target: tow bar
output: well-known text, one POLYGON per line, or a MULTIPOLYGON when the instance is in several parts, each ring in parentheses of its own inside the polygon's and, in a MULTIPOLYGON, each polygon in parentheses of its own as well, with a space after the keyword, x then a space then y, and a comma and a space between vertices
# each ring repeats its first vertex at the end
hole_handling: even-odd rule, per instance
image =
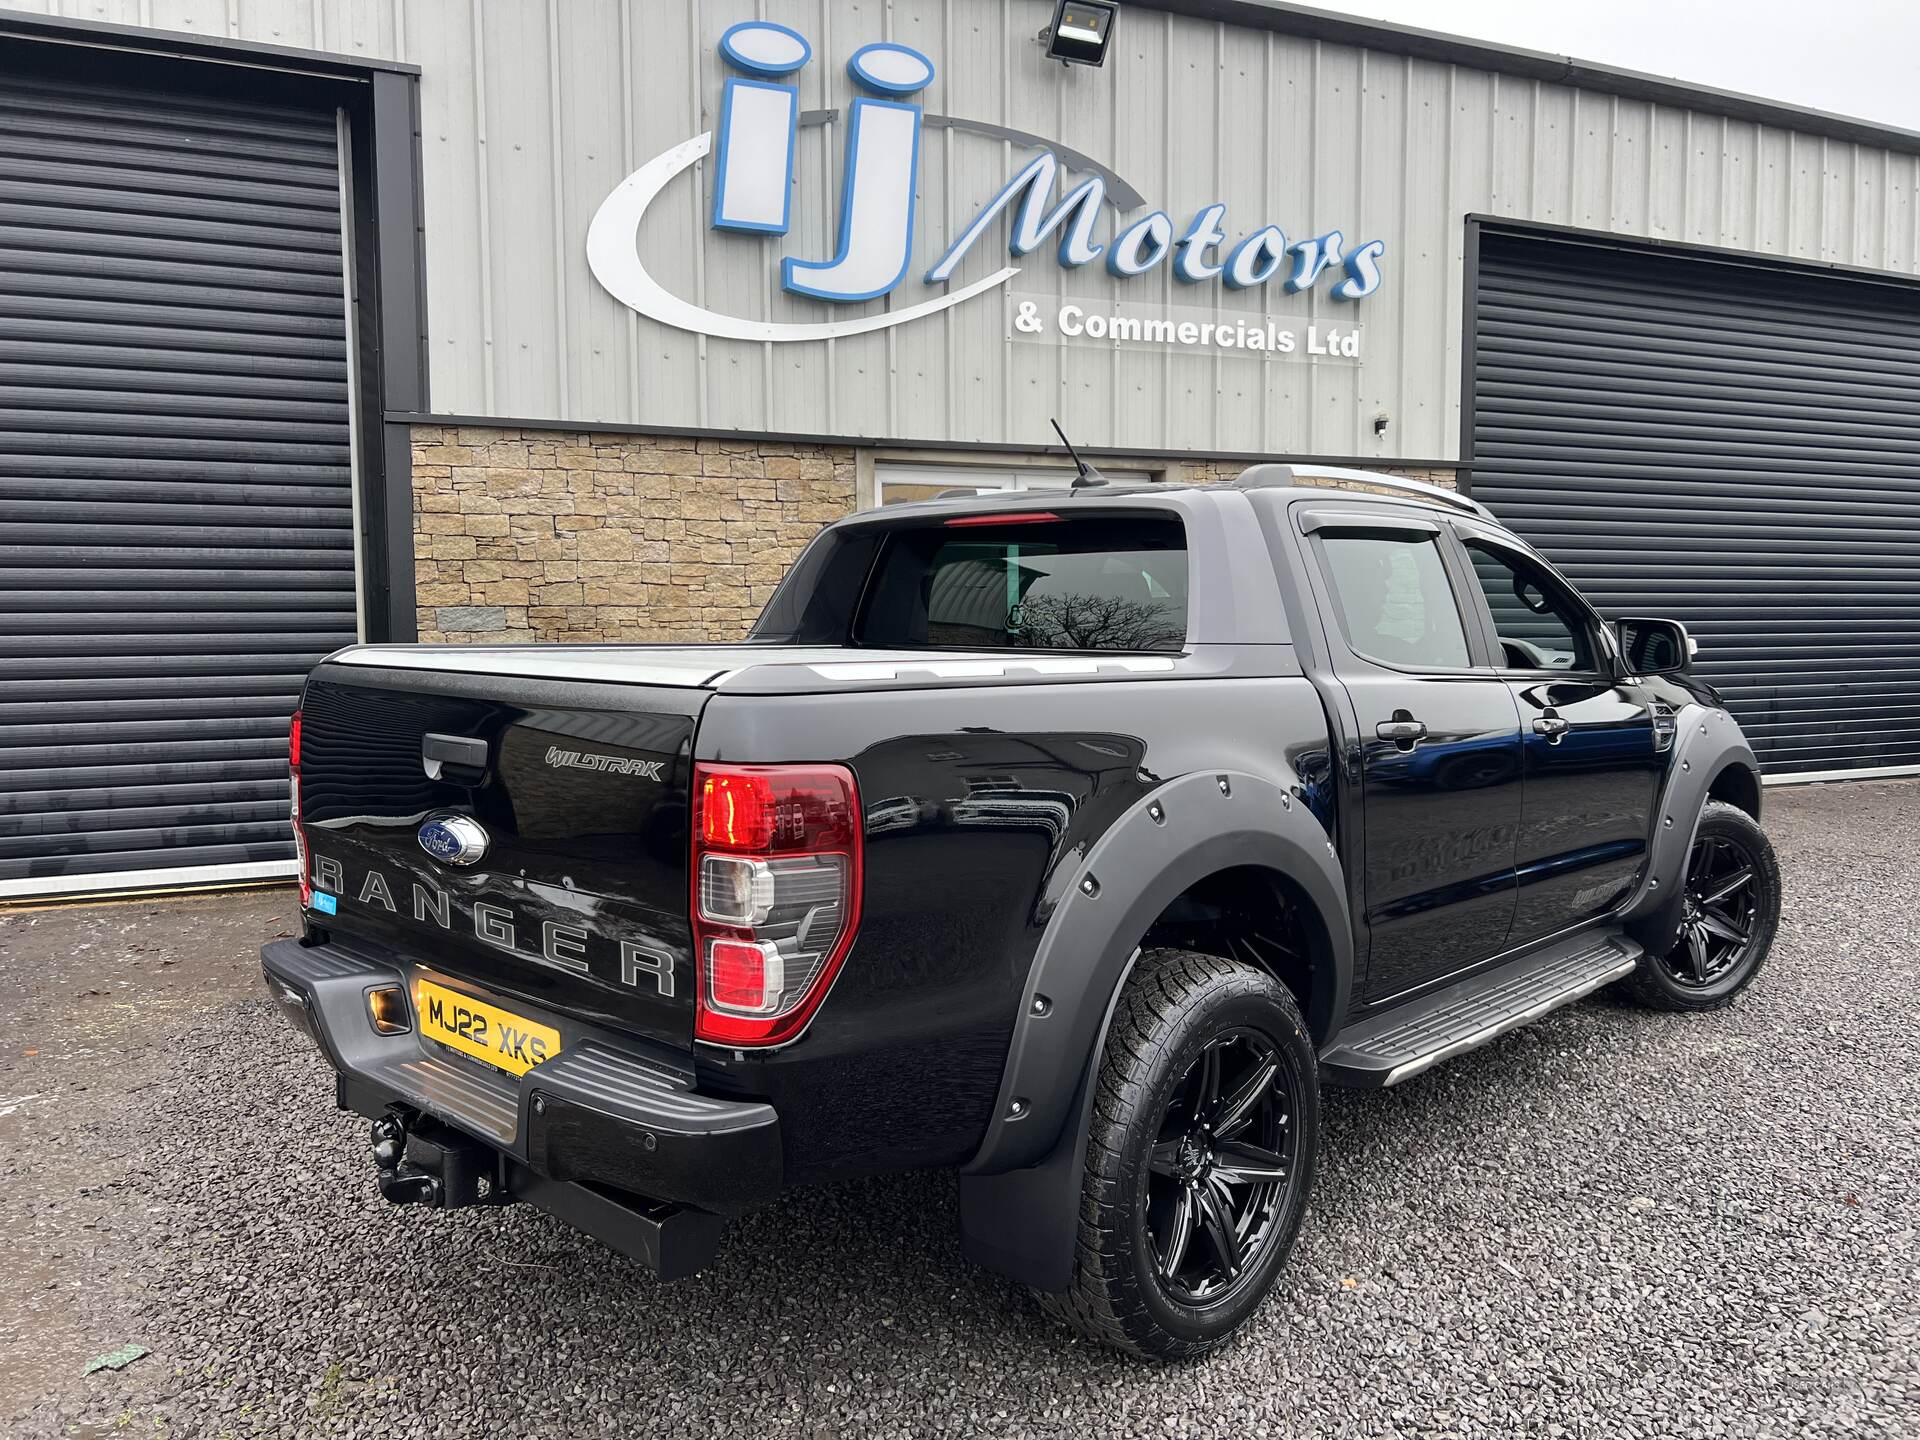
POLYGON ((372 1123, 371 1140, 379 1189, 384 1198, 395 1204, 447 1208, 510 1203, 512 1198, 503 1180, 503 1156, 424 1116, 396 1107, 372 1123))
POLYGON ((371 1124, 371 1141, 380 1192, 391 1203, 445 1209, 526 1201, 591 1234, 615 1250, 649 1267, 663 1280, 680 1279, 700 1271, 714 1260, 725 1222, 722 1216, 693 1208, 548 1177, 405 1105, 393 1104, 371 1124))

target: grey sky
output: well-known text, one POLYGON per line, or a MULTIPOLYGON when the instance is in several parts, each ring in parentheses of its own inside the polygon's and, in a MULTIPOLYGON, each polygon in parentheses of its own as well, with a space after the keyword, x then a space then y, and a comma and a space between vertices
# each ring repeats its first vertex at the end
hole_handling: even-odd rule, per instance
POLYGON ((1716 0, 1303 0, 1320 8, 1579 58, 1920 130, 1920 84, 1916 84, 1916 62, 1920 57, 1920 0, 1716 0))

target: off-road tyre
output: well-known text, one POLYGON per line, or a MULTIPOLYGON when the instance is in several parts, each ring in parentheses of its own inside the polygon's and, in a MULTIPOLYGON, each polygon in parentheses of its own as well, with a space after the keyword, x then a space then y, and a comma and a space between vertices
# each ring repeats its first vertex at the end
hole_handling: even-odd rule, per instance
MULTIPOLYGON (((1319 1101, 1315 1050, 1293 996, 1277 979, 1252 967, 1203 953, 1161 948, 1141 954, 1120 997, 1098 1069, 1070 1288, 1063 1294, 1039 1294, 1042 1307, 1092 1339, 1145 1359, 1178 1360, 1202 1356, 1227 1341, 1259 1306, 1287 1261, 1303 1218, 1317 1160, 1319 1101), (1202 1093, 1211 1052, 1220 1119, 1233 1099, 1232 1081, 1219 1078, 1244 1051, 1238 1094, 1252 1091, 1257 1071, 1271 1058, 1276 1073, 1255 1118, 1233 1133, 1273 1136, 1276 1150, 1252 1152, 1251 1144, 1225 1140, 1190 1163, 1228 1175, 1245 1168, 1249 1152, 1285 1159, 1286 1180, 1221 1183, 1220 1195, 1269 1196, 1264 1223, 1237 1279, 1220 1278, 1220 1296, 1196 1305, 1176 1297, 1177 1279, 1164 1278, 1148 1218, 1155 1210, 1169 1218, 1167 1191, 1189 1190, 1189 1214, 1204 1217, 1207 1202, 1192 1203, 1203 1181, 1168 1175, 1168 1124, 1186 1135, 1200 1127, 1188 1114, 1190 1098, 1202 1093)), ((1189 1240, 1219 1258, 1200 1217, 1189 1240)), ((1162 1218, 1170 1247, 1176 1221, 1162 1218)))
POLYGON ((1709 1011, 1727 1006, 1755 979, 1767 958, 1777 930, 1782 889, 1778 863, 1767 836, 1753 817, 1731 804, 1709 800, 1699 821, 1682 884, 1686 892, 1678 935, 1667 952, 1647 954, 1633 972, 1613 987, 1621 997, 1648 1008, 1669 1011, 1709 1011), (1708 904, 1701 903, 1744 870, 1750 873, 1734 892, 1708 904), (1748 937, 1736 954, 1716 930, 1742 932, 1748 937), (1710 958, 1705 966, 1699 962, 1703 952, 1710 958))

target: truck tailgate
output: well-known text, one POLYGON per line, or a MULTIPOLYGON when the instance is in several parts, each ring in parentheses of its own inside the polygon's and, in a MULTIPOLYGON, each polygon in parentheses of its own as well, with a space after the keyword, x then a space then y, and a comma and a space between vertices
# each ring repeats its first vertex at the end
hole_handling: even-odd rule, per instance
POLYGON ((687 828, 692 736, 709 691, 694 685, 599 684, 325 663, 314 674, 304 694, 298 784, 317 923, 349 942, 358 938, 447 974, 576 1020, 612 1027, 690 1055, 693 1011, 687 828), (466 817, 479 828, 458 827, 481 853, 448 857, 445 834, 421 832, 449 817, 466 817))

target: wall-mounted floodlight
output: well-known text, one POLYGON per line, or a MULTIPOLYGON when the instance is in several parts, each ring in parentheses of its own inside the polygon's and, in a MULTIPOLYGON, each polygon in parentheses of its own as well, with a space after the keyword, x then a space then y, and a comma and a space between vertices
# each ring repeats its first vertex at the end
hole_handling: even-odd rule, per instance
POLYGON ((1064 64, 1103 65, 1111 42, 1118 6, 1108 0, 1058 0, 1052 25, 1041 35, 1047 46, 1047 56, 1064 64))

